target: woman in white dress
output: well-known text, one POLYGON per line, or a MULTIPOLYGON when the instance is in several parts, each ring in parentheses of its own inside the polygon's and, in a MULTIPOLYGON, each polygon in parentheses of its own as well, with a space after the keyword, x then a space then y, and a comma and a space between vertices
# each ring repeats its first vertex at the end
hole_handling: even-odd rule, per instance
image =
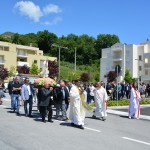
POLYGON ((132 85, 131 92, 130 100, 129 111, 129 119, 134 118, 135 119, 139 119, 140 115, 140 92, 138 91, 138 87, 136 82, 135 81, 132 85))

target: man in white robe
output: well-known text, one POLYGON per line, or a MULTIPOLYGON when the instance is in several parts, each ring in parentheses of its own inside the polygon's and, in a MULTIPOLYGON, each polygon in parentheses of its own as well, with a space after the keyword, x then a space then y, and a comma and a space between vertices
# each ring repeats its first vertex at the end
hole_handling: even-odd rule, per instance
POLYGON ((99 117, 101 118, 101 120, 105 121, 106 119, 107 114, 106 111, 107 94, 106 90, 102 87, 101 83, 98 82, 96 85, 96 87, 94 91, 94 96, 95 100, 96 108, 92 117, 94 118, 99 117))
POLYGON ((80 81, 78 80, 75 81, 75 86, 72 86, 71 90, 70 91, 70 113, 69 118, 71 121, 71 125, 75 126, 81 129, 84 129, 83 124, 84 126, 85 110, 82 105, 81 100, 81 95, 79 94, 82 94, 82 90, 78 88, 80 88, 80 81))

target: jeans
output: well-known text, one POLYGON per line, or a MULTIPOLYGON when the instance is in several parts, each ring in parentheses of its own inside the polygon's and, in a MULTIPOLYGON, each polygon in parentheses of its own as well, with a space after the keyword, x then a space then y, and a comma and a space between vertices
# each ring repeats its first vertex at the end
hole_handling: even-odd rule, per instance
POLYGON ((13 109, 14 105, 13 94, 10 94, 11 102, 11 109, 13 109))
POLYGON ((17 113, 19 113, 20 105, 20 94, 13 94, 13 100, 14 104, 13 109, 16 110, 17 113))
POLYGON ((32 108, 33 102, 32 96, 29 96, 29 99, 24 101, 24 110, 26 115, 28 115, 28 110, 27 105, 29 102, 29 114, 30 116, 32 112, 32 108))

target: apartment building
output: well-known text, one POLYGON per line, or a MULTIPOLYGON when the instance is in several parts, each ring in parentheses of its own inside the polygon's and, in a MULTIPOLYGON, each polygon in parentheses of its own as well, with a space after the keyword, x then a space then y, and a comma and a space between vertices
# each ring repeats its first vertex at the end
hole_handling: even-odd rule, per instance
POLYGON ((116 64, 121 66, 121 71, 118 77, 119 82, 120 81, 123 81, 125 74, 126 69, 129 69, 131 74, 132 74, 132 77, 137 79, 141 79, 141 82, 146 82, 150 83, 150 41, 145 41, 147 42, 138 45, 130 44, 129 45, 117 43, 109 48, 102 49, 102 54, 100 72, 100 80, 102 81, 106 81, 106 79, 105 74, 106 76, 109 72, 110 71, 115 71, 116 64))
POLYGON ((8 69, 9 70, 11 66, 15 66, 16 68, 21 66, 26 65, 30 67, 32 67, 31 66, 33 62, 37 64, 40 69, 42 68, 43 64, 44 61, 48 59, 49 60, 53 61, 57 59, 56 57, 51 57, 43 56, 43 51, 36 47, 28 46, 19 45, 6 42, 4 42, 0 41, 0 67, 4 67, 8 69))

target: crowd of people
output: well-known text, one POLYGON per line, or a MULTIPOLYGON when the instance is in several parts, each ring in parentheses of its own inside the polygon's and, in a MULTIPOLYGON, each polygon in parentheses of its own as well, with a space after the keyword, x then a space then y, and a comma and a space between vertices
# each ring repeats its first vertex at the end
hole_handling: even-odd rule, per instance
MULTIPOLYGON (((111 101, 112 100, 116 100, 117 98, 117 90, 118 92, 118 100, 123 99, 130 99, 131 90, 132 86, 133 85, 128 83, 122 82, 120 83, 119 81, 117 85, 115 82, 110 82, 112 83, 107 83, 106 88, 107 93, 111 101)), ((140 93, 140 94, 143 98, 147 98, 150 97, 150 84, 140 83, 139 82, 139 87, 138 89, 140 93)))
MULTIPOLYGON (((116 98, 116 92, 118 89, 118 98, 124 98, 125 95, 128 100, 130 97, 129 114, 129 118, 139 118, 140 114, 140 106, 139 102, 142 94, 140 90, 145 89, 148 93, 149 97, 149 93, 147 89, 148 85, 145 88, 144 84, 140 84, 144 88, 138 87, 136 83, 130 84, 119 83, 116 85, 113 83, 108 83, 105 88, 104 82, 97 82, 94 86, 92 82, 88 85, 81 84, 80 80, 76 80, 71 82, 70 81, 62 80, 58 81, 56 85, 52 86, 45 81, 43 86, 34 87, 34 85, 30 84, 29 78, 25 78, 22 84, 19 81, 19 77, 15 77, 9 82, 8 87, 9 93, 11 100, 11 108, 14 113, 15 111, 17 115, 20 116, 20 111, 21 101, 23 102, 24 108, 24 113, 26 117, 33 117, 32 109, 33 105, 33 98, 35 102, 37 96, 37 107, 41 115, 41 121, 46 123, 47 121, 53 123, 53 111, 54 111, 53 107, 55 107, 56 111, 55 119, 63 121, 71 120, 71 125, 79 128, 84 130, 84 121, 87 110, 93 113, 92 118, 100 118, 100 120, 105 121, 107 116, 106 109, 107 111, 107 105, 108 95, 114 99, 116 98), (95 109, 88 104, 95 102, 95 109), (46 122, 46 117, 48 119, 46 122), (69 111, 69 113, 66 112, 69 111)), ((3 86, 2 82, 0 82, 0 95, 2 94, 2 90, 3 86)))

